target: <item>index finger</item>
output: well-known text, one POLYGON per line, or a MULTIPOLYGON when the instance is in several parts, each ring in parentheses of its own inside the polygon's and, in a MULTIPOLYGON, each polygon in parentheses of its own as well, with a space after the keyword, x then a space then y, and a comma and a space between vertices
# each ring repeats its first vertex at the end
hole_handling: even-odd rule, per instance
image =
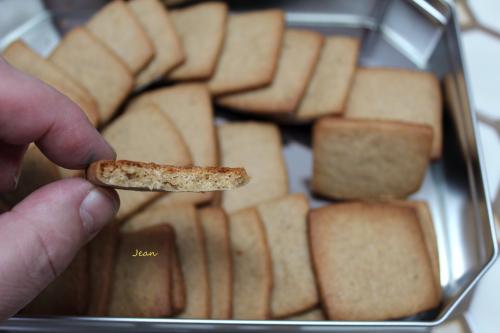
POLYGON ((82 169, 95 160, 115 158, 115 153, 111 147, 91 124, 77 105, 56 90, 40 81, 14 69, 0 57, 0 141, 13 145, 24 145, 34 141, 43 153, 54 162, 63 167, 73 169, 82 169))

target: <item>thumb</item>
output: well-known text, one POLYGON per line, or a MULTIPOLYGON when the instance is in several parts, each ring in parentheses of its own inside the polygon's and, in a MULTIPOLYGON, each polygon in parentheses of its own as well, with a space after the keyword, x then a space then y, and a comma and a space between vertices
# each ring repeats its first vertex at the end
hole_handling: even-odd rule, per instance
POLYGON ((67 267, 79 249, 97 233, 106 223, 112 219, 119 206, 119 200, 115 191, 97 187, 82 179, 72 178, 59 181, 45 186, 34 192, 10 211, 0 216, 0 321, 13 315, 28 303, 67 267))

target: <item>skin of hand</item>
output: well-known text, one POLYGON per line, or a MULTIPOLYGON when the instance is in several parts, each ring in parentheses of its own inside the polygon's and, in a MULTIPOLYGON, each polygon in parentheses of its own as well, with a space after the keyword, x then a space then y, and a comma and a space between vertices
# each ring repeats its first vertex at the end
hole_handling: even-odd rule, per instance
MULTIPOLYGON (((116 191, 97 187, 83 179, 70 178, 55 182, 38 189, 9 211, 0 215, 0 321, 9 318, 26 305, 67 267, 80 248, 96 235, 100 229, 112 219, 119 207, 119 200, 116 191)), ((82 169, 95 160, 116 158, 115 152, 90 123, 80 109, 66 97, 40 81, 14 69, 0 57, 0 193, 15 190, 18 181, 21 163, 28 144, 34 142, 43 153, 56 164, 69 169, 82 169)))

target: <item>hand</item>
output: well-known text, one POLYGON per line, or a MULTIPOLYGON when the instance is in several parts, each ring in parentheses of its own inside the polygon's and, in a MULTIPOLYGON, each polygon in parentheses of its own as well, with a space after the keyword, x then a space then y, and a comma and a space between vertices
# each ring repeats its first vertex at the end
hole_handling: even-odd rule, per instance
MULTIPOLYGON (((119 201, 115 191, 96 187, 83 179, 74 178, 61 180, 40 188, 6 213, 0 215, 0 321, 13 315, 28 303, 67 267, 79 249, 95 235, 115 214, 119 206, 119 201)), ((96 159, 115 159, 115 153, 90 123, 80 109, 67 98, 47 85, 14 69, 0 58, 0 192, 12 191, 16 187, 23 155, 29 143, 34 142, 50 160, 63 167, 73 169, 82 169, 96 159)))

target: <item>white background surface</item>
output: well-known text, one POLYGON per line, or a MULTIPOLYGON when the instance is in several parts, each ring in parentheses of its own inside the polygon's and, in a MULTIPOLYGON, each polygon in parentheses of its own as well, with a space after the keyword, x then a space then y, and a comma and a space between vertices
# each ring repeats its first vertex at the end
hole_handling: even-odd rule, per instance
MULTIPOLYGON (((469 85, 471 89, 473 106, 480 115, 491 119, 488 124, 482 121, 479 128, 488 178, 490 195, 493 201, 499 194, 498 190, 500 182, 500 131, 500 126, 494 127, 493 121, 500 123, 500 0, 468 0, 470 15, 476 20, 475 28, 462 31, 462 41, 466 66, 469 76, 469 85)), ((500 333, 500 261, 497 261, 491 270, 487 272, 477 287, 466 315, 471 331, 475 333, 500 333)), ((500 214, 500 206, 492 208, 500 214)))

